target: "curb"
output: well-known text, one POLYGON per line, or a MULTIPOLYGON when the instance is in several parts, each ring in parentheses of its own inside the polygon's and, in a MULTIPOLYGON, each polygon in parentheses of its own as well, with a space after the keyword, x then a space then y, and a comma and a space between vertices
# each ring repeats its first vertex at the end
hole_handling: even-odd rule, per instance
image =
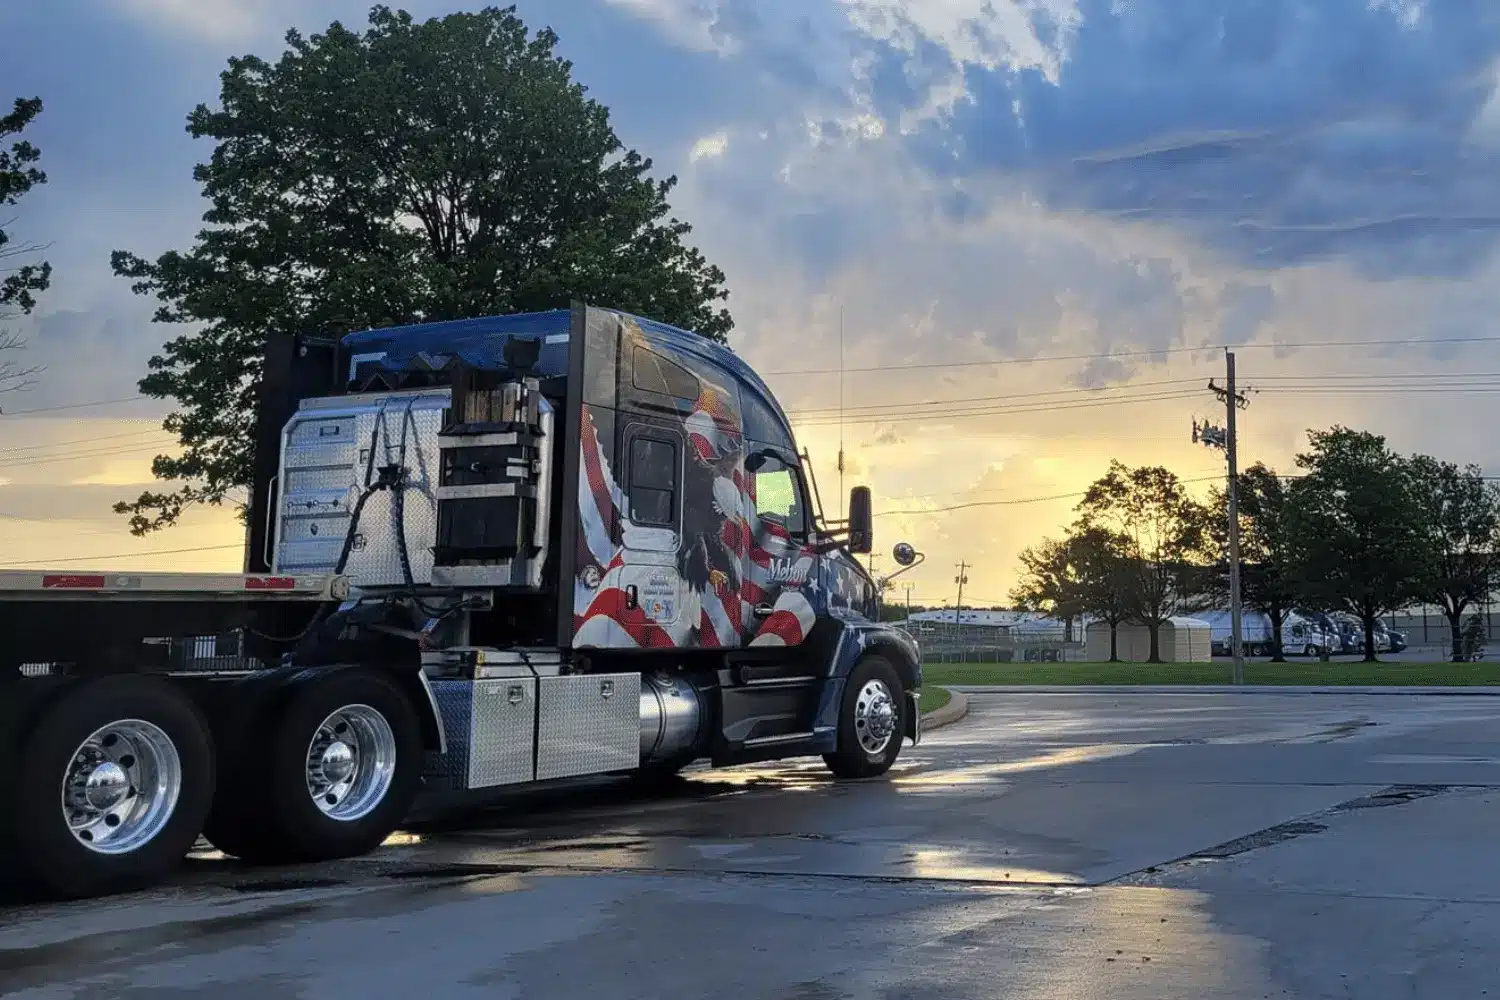
POLYGON ((935 710, 923 714, 922 719, 923 733, 960 721, 968 714, 969 704, 967 694, 962 691, 944 686, 950 692, 952 697, 948 703, 935 710))

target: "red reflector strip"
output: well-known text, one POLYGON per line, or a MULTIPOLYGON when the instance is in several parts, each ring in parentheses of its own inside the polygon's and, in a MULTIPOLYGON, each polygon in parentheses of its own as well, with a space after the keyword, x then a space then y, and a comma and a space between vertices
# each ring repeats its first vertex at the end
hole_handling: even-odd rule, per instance
POLYGON ((292 590, 296 588, 296 580, 292 577, 246 577, 245 582, 245 590, 292 590))
POLYGON ((42 585, 44 589, 96 589, 103 588, 106 584, 106 577, 102 575, 44 575, 42 585))

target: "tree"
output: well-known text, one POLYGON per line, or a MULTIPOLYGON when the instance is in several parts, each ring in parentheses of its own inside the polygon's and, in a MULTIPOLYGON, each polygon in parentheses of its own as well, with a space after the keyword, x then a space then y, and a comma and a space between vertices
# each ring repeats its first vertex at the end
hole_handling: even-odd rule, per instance
MULTIPOLYGON (((1241 472, 1238 481, 1238 502, 1241 562, 1241 593, 1243 606, 1265 615, 1271 624, 1273 662, 1284 662, 1283 627, 1303 594, 1292 571, 1292 540, 1288 532, 1287 490, 1282 478, 1261 462, 1241 472)), ((1215 598, 1224 599, 1228 592, 1227 490, 1215 489, 1210 506, 1215 512, 1210 533, 1221 556, 1211 585, 1215 598)))
POLYGON ((1133 608, 1132 593, 1134 569, 1129 556, 1130 540, 1127 536, 1098 526, 1089 527, 1077 526, 1069 539, 1070 554, 1079 580, 1079 605, 1084 613, 1108 625, 1110 632, 1109 663, 1119 662, 1118 647, 1118 627, 1131 619, 1133 608))
POLYGON ((1433 562, 1426 599, 1441 606, 1450 625, 1453 662, 1465 660, 1463 622, 1465 610, 1488 599, 1500 560, 1500 491, 1486 481, 1480 468, 1472 465, 1463 468, 1422 454, 1410 458, 1422 526, 1426 529, 1428 554, 1433 562))
POLYGON ((1429 591, 1432 571, 1428 536, 1411 464, 1390 450, 1381 436, 1337 426, 1327 431, 1309 431, 1310 451, 1297 455, 1297 465, 1308 473, 1289 487, 1287 508, 1293 571, 1311 606, 1324 611, 1344 610, 1358 617, 1364 629, 1366 662, 1376 660, 1374 635, 1377 619, 1429 591))
MULTIPOLYGON (((18 314, 29 314, 36 305, 36 295, 50 287, 51 265, 45 261, 20 262, 41 253, 43 247, 30 243, 15 243, 9 229, 15 219, 0 217, 0 321, 18 314)), ((27 140, 16 140, 6 149, 0 148, 0 205, 11 207, 35 187, 47 183, 47 175, 37 166, 41 156, 40 150, 27 140)), ((43 107, 40 98, 17 99, 10 114, 0 117, 0 141, 19 135, 37 118, 43 107)), ((40 369, 7 359, 0 361, 0 392, 22 389, 31 384, 31 377, 40 369)), ((11 332, 0 330, 0 353, 24 349, 25 341, 11 332)))
POLYGON ((194 171, 210 206, 193 247, 148 260, 120 250, 112 258, 115 272, 160 301, 156 321, 199 326, 167 343, 140 384, 143 394, 176 400, 180 408, 163 424, 185 449, 179 458, 157 457, 153 475, 182 485, 117 506, 139 535, 170 525, 192 504, 218 504, 250 484, 253 465, 252 425, 264 341, 295 332, 336 334, 373 327, 565 306, 573 299, 594 300, 723 339, 732 327, 723 273, 684 241, 691 227, 671 216, 667 198, 677 179, 653 180, 651 160, 621 146, 604 108, 571 79, 572 64, 554 55, 558 37, 548 28, 531 36, 512 8, 455 14, 417 24, 408 13, 375 6, 362 35, 334 22, 324 34, 286 33, 287 49, 275 64, 251 55, 232 59, 223 75, 219 108, 200 105, 188 117, 189 134, 216 142, 211 158, 194 171))
POLYGON ((1207 588, 1206 570, 1208 513, 1204 507, 1188 495, 1177 475, 1162 467, 1128 468, 1115 460, 1106 475, 1092 485, 1079 505, 1081 528, 1103 527, 1125 541, 1124 555, 1130 578, 1129 599, 1131 618, 1148 628, 1150 636, 1150 663, 1160 662, 1160 626, 1196 604, 1207 588))
POLYGON ((1063 622, 1065 627, 1064 641, 1072 642, 1072 623, 1085 612, 1084 568, 1080 563, 1077 539, 1071 537, 1062 539, 1045 538, 1038 544, 1023 550, 1019 557, 1021 564, 1021 580, 1012 591, 1011 599, 1020 610, 1040 612, 1063 622))

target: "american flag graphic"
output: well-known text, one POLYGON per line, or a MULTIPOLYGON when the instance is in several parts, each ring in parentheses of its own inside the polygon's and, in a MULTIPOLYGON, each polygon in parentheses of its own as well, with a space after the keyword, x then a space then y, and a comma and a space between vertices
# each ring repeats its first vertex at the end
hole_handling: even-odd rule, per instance
MULTIPOLYGON (((679 580, 677 615, 666 624, 650 618, 643 607, 628 608, 620 570, 627 565, 625 497, 610 468, 592 411, 586 405, 582 412, 579 473, 579 538, 574 603, 574 646, 580 648, 737 648, 748 638, 751 646, 794 645, 802 642, 815 619, 814 608, 803 588, 816 587, 814 556, 791 539, 783 527, 757 517, 753 479, 742 472, 743 441, 737 416, 728 394, 706 382, 696 406, 684 422, 693 459, 716 470, 712 500, 721 520, 719 542, 736 557, 733 574, 713 573, 708 585, 698 590, 679 580), (754 607, 773 600, 771 612, 763 621, 753 616, 754 607)), ((704 502, 704 498, 688 498, 688 502, 704 502)))

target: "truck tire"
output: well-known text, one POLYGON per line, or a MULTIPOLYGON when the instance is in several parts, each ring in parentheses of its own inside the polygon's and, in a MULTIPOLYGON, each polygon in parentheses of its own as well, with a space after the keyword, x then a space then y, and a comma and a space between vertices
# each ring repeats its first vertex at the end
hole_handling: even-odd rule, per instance
POLYGON ((888 661, 878 656, 868 656, 857 664, 847 680, 840 710, 837 751, 824 755, 824 762, 836 777, 842 779, 859 779, 880 776, 890 769, 900 753, 905 725, 906 697, 898 673, 888 661))
POLYGON ((43 715, 23 744, 14 785, 16 810, 13 835, 17 867, 27 885, 53 897, 80 898, 145 887, 163 878, 181 862, 198 837, 214 794, 214 750, 207 723, 192 701, 165 681, 147 676, 123 675, 88 682, 62 695, 43 715))
POLYGON ((241 828, 236 854, 250 861, 326 860, 361 855, 379 846, 406 818, 419 791, 424 753, 419 718, 405 694, 391 681, 374 670, 351 669, 319 676, 294 689, 274 720, 260 787, 246 788, 246 802, 255 809, 254 823, 241 828))

